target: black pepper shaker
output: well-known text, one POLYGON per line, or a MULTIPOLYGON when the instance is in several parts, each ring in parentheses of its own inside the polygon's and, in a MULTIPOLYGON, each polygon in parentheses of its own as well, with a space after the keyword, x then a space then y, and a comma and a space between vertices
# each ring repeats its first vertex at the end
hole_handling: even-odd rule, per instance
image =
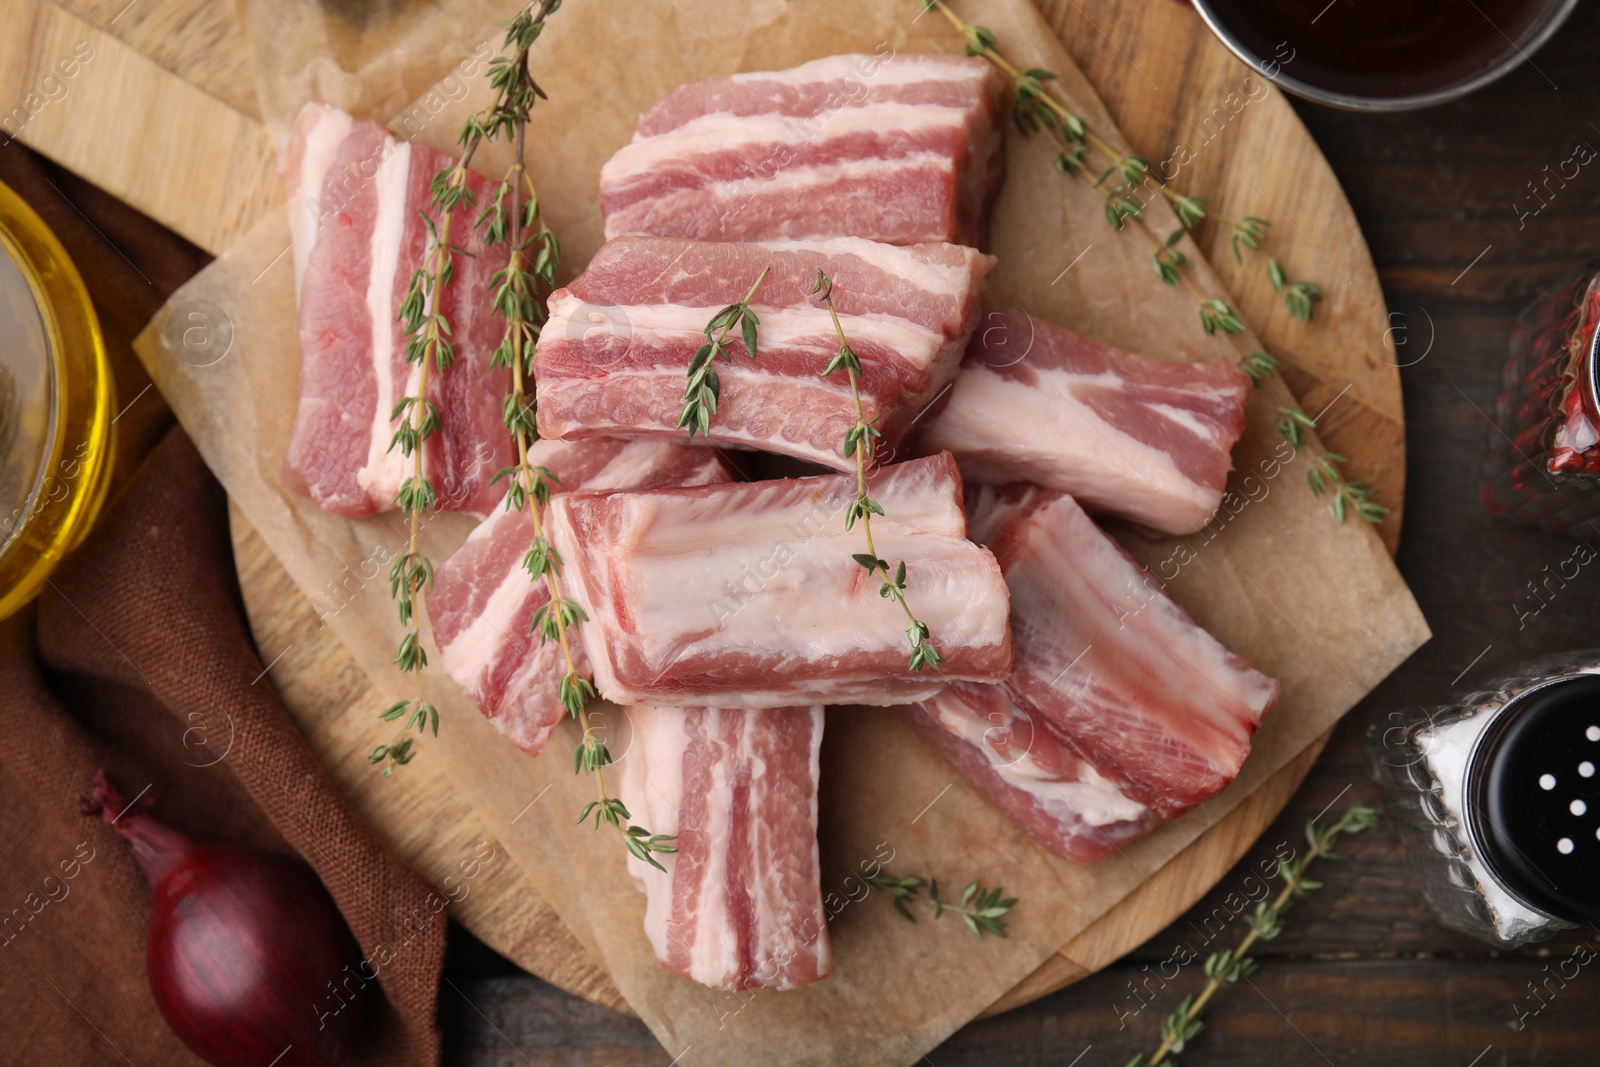
POLYGON ((1444 923, 1499 945, 1512 946, 1543 939, 1559 930, 1600 921, 1600 649, 1546 658, 1482 691, 1435 710, 1396 714, 1370 734, 1381 775, 1406 813, 1406 848, 1421 878, 1423 889, 1444 923))

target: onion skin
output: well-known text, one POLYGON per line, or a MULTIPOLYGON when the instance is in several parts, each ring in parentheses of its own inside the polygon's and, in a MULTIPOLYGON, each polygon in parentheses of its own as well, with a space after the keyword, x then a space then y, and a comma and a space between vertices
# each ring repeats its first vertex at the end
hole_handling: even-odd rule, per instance
POLYGON ((359 992, 374 975, 362 969, 361 951, 324 886, 308 865, 264 850, 198 840, 159 823, 140 808, 131 808, 101 771, 85 810, 97 813, 127 839, 153 890, 147 937, 147 974, 155 1002, 174 1033, 200 1057, 219 1067, 339 1067, 353 1060, 366 999, 359 992))

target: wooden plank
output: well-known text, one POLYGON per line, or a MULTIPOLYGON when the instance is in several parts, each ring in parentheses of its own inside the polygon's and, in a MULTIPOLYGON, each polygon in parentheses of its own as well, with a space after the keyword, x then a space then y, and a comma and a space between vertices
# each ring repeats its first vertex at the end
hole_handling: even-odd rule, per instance
MULTIPOLYGON (((273 147, 260 123, 51 0, 32 0, 0 36, 0 128, 37 151, 109 191, 212 253, 226 248, 258 218, 281 201, 273 147)), ((197 26, 191 31, 196 48, 210 40, 197 26)))
MULTIPOLYGON (((1566 957, 1483 960, 1442 969, 1430 960, 1278 960, 1214 1001, 1205 1032, 1181 1058, 1185 1065, 1225 1064, 1229 1067, 1280 1067, 1284 1064, 1360 1063, 1363 1067, 1403 1067, 1537 1062, 1545 1067, 1577 1067, 1594 1063, 1591 982, 1595 949, 1566 962, 1568 981, 1550 979, 1566 957), (1538 1007, 1528 983, 1541 989, 1544 1007, 1518 1031, 1516 1009, 1538 1007)), ((1037 1002, 1001 1019, 986 1019, 966 1027, 931 1054, 940 1067, 1033 1067, 1038 1064, 1120 1064, 1159 1045, 1158 1018, 1205 983, 1196 963, 1164 985, 1135 964, 1115 965, 1067 992, 1037 1002), (1126 1007, 1130 982, 1154 998, 1135 1014, 1126 1007)), ((611 1019, 531 978, 498 978, 459 983, 440 999, 445 1061, 461 1067, 561 1064, 572 1066, 666 1067, 669 1060, 639 1022, 611 1019)))
POLYGON ((164 69, 251 118, 259 118, 251 56, 232 5, 206 0, 54 0, 60 7, 154 61, 164 69))

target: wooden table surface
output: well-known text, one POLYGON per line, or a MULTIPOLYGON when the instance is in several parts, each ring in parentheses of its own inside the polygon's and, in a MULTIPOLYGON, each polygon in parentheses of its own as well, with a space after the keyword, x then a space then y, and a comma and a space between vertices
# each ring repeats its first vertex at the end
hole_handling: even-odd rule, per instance
MULTIPOLYGON (((1242 863, 1187 915, 1108 970, 1020 1010, 970 1025, 927 1057, 937 1065, 1115 1065, 1157 1045, 1159 1017, 1205 982, 1196 964, 1163 982, 1163 963, 1186 943, 1203 954, 1241 935, 1242 922, 1207 947, 1204 922, 1257 864, 1330 804, 1378 800, 1361 737, 1368 724, 1400 706, 1439 703, 1455 686, 1485 680, 1529 654, 1600 644, 1600 576, 1586 572, 1533 615, 1529 583, 1572 553, 1574 541, 1492 521, 1479 505, 1479 486, 1507 339, 1514 317, 1533 297, 1600 251, 1600 166, 1587 166, 1564 187, 1552 179, 1538 215, 1531 191, 1581 144, 1600 146, 1600 3, 1581 6, 1566 30, 1522 69, 1468 100, 1437 110, 1390 116, 1354 115, 1299 104, 1299 110, 1343 181, 1372 248, 1401 345, 1409 453, 1407 515, 1398 561, 1437 636, 1347 717, 1297 796, 1242 863)), ((1391 824, 1348 841, 1348 862, 1319 868, 1325 887, 1291 910, 1283 936, 1257 949, 1262 971, 1212 1002, 1207 1030, 1181 1059, 1187 1065, 1359 1064, 1363 1067, 1600 1064, 1600 967, 1586 966, 1562 986, 1556 965, 1583 944, 1600 949, 1600 931, 1588 930, 1519 951, 1501 952, 1438 925, 1413 883, 1391 824)), ((448 1065, 642 1065, 668 1062, 643 1025, 559 992, 511 966, 455 930, 440 1002, 448 1065)), ((907 936, 942 936, 948 931, 920 928, 907 936)), ((1168 146, 1139 145, 1148 156, 1168 146)))

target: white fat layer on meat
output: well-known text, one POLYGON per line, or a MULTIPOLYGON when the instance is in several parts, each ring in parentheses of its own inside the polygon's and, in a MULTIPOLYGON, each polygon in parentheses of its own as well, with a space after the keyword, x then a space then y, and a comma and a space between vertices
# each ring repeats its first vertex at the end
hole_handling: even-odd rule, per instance
MULTIPOLYGON (((859 537, 859 531, 845 532, 841 516, 856 492, 854 478, 829 477, 803 480, 709 492, 699 496, 641 494, 631 498, 647 526, 635 526, 631 532, 635 541, 648 537, 653 551, 666 551, 673 554, 711 552, 746 541, 766 547, 779 543, 859 537)), ((955 540, 965 538, 966 522, 949 481, 928 479, 919 486, 892 467, 888 476, 869 479, 869 491, 888 511, 872 520, 875 536, 924 536, 955 540)))
POLYGON ((757 164, 773 151, 826 144, 829 140, 869 132, 889 131, 908 137, 945 130, 964 132, 972 109, 966 107, 888 102, 861 107, 846 107, 805 117, 776 114, 740 115, 719 112, 702 115, 663 133, 625 144, 601 169, 601 183, 624 183, 634 178, 656 174, 662 166, 681 163, 714 151, 720 153, 738 149, 745 159, 757 164))
MULTIPOLYGON (((1113 684, 1096 678, 1096 668, 1104 664, 1127 675, 1144 674, 1144 687, 1171 697, 1163 706, 1145 709, 1122 704, 1107 710, 1149 722, 1208 721, 1226 739, 1249 741, 1245 723, 1257 724, 1276 691, 1273 680, 1243 666, 1223 645, 1193 621, 1155 585, 1153 577, 1122 553, 1114 541, 1094 524, 1070 496, 1059 496, 1031 514, 1024 532, 1026 547, 1023 561, 1008 568, 1019 670, 1049 679, 1054 690, 1100 708, 1121 695, 1113 684), (1092 642, 1093 654, 1070 671, 1084 649, 1085 638, 1092 642)), ((1229 747, 1230 743, 1195 730, 1193 739, 1202 758, 1217 758, 1216 746, 1229 747)))
POLYGON ((352 117, 337 108, 313 104, 320 112, 305 137, 296 184, 287 206, 287 213, 291 235, 297 305, 307 260, 315 244, 320 224, 322 188, 329 168, 339 146, 348 135, 352 125, 352 117))
MULTIPOLYGON (((466 689, 476 692, 476 680, 493 665, 507 636, 515 613, 533 589, 529 575, 519 567, 514 567, 502 576, 479 614, 450 642, 441 647, 441 662, 445 671, 466 689)), ((522 512, 505 510, 503 500, 468 538, 468 543, 505 536, 514 536, 526 525, 526 517, 522 512)))
MULTIPOLYGON (((1176 426, 1185 428, 1203 441, 1216 442, 1220 437, 1216 426, 1201 419, 1192 410, 1167 404, 1151 402, 1143 406, 1145 410, 1158 415, 1176 426)), ((1206 390, 1191 384, 1186 390, 1189 395, 1201 398, 1221 395, 1221 390, 1206 390)))
MULTIPOLYGON (((476 679, 493 666, 512 627, 515 614, 534 588, 518 555, 515 566, 502 576, 481 612, 453 641, 441 647, 441 662, 446 672, 466 689, 473 690, 476 679)), ((623 489, 638 486, 677 451, 679 446, 663 442, 629 442, 609 462, 584 483, 563 488, 594 490, 623 489)), ((504 497, 466 539, 469 544, 506 535, 525 540, 532 532, 525 512, 506 509, 504 497)), ((561 442, 539 440, 529 450, 530 465, 548 465, 559 452, 575 447, 561 442)), ((705 467, 685 476, 685 485, 713 480, 717 462, 714 453, 707 456, 705 467)), ((515 680, 507 689, 518 688, 515 680)))
MULTIPOLYGON (((675 443, 656 441, 631 441, 616 453, 601 470, 580 485, 560 486, 557 491, 590 490, 615 490, 633 488, 645 482, 663 462, 671 461, 680 446, 675 443)), ((689 485, 715 480, 710 473, 717 463, 715 453, 710 453, 703 467, 685 476, 682 484, 689 485)), ((530 452, 530 462, 537 465, 541 462, 530 452)))
MULTIPOLYGON (((768 714, 809 715, 812 719, 808 757, 804 770, 810 784, 808 817, 815 851, 823 710, 820 706, 766 712, 735 709, 696 711, 674 708, 642 706, 629 709, 633 740, 619 764, 619 793, 638 825, 648 825, 654 833, 683 834, 680 812, 684 802, 684 764, 691 736, 686 724, 692 716, 716 753, 709 768, 705 822, 690 829, 702 834, 704 853, 697 886, 679 887, 676 853, 658 856, 666 871, 658 870, 630 855, 627 866, 646 898, 645 931, 659 960, 668 961, 667 931, 691 917, 673 914, 672 905, 683 888, 692 902, 694 932, 688 964, 690 978, 711 986, 728 987, 740 976, 741 941, 727 892, 729 853, 752 861, 737 874, 751 885, 755 928, 751 933, 758 977, 781 975, 783 961, 802 951, 818 955, 820 973, 828 973, 830 953, 826 937, 820 933, 814 946, 800 946, 796 933, 781 920, 794 921, 806 903, 789 900, 781 872, 762 862, 768 853, 763 838, 766 829, 759 819, 761 789, 769 775, 795 777, 799 767, 770 767, 751 750, 768 714), (747 770, 751 792, 751 856, 745 857, 744 843, 732 841, 733 779, 740 770, 747 770), (736 745, 726 744, 725 716, 744 716, 736 745)), ((788 989, 787 980, 771 984, 788 989)))
MULTIPOLYGON (((1089 505, 1132 518, 1169 533, 1189 533, 1203 526, 1220 502, 1220 491, 1196 483, 1179 470, 1172 453, 1145 443, 1106 420, 1079 399, 1092 390, 1119 391, 1128 386, 1114 371, 1089 376, 1056 369, 1034 368, 1039 383, 1030 386, 980 366, 968 366, 957 376, 946 405, 924 430, 923 448, 952 452, 966 475, 983 482, 1026 480, 1072 494, 1089 505)), ((1143 407, 1144 414, 1216 441, 1217 429, 1170 405, 1154 404, 1143 407)))
POLYGON ((1099 827, 1140 818, 1147 810, 1145 806, 1125 796, 1116 785, 1085 764, 1077 781, 1066 781, 1054 778, 1029 758, 1025 757, 1010 766, 995 769, 1008 784, 1032 795, 1045 804, 1065 804, 1091 826, 1099 827))
MULTIPOLYGON (((737 847, 731 839, 732 772, 748 759, 748 729, 740 730, 738 747, 731 748, 723 742, 722 712, 693 713, 685 709, 642 707, 632 709, 633 741, 623 761, 624 800, 637 825, 648 825, 653 832, 679 836, 686 829, 700 834, 702 843, 698 885, 686 887, 693 906, 693 936, 687 970, 693 979, 714 987, 731 983, 739 971, 739 940, 731 917, 726 889, 729 848, 737 847), (704 820, 699 826, 683 827, 680 810, 684 801, 684 765, 692 735, 685 725, 691 715, 717 753, 708 770, 704 820)), ((665 856, 666 874, 630 857, 629 868, 647 896, 645 929, 659 960, 669 960, 668 930, 691 919, 671 909, 678 895, 676 854, 665 856)))
MULTIPOLYGON (((801 945, 798 928, 805 903, 814 905, 820 901, 820 885, 815 896, 802 903, 789 898, 788 869, 766 862, 781 847, 760 815, 767 784, 795 778, 800 770, 792 766, 772 767, 749 751, 752 741, 770 728, 770 717, 809 715, 812 720, 806 766, 810 859, 809 870, 819 870, 816 849, 820 748, 825 714, 819 705, 807 709, 793 708, 723 712, 746 716, 737 759, 750 765, 751 842, 747 878, 752 882, 755 904, 754 958, 756 976, 764 983, 779 988, 793 988, 789 980, 773 981, 784 972, 784 962, 804 952, 817 954, 822 975, 830 971, 830 947, 825 935, 819 934, 813 948, 801 945)), ((816 927, 823 925, 823 915, 813 914, 816 927)), ((737 952, 737 937, 730 937, 730 948, 737 952)), ((730 919, 725 926, 731 936, 734 927, 730 919)))
POLYGON ((703 186, 702 190, 727 200, 750 197, 756 192, 793 198, 813 187, 837 184, 844 180, 858 186, 877 178, 894 178, 901 172, 935 167, 953 173, 956 165, 948 156, 935 152, 920 152, 889 159, 854 159, 846 162, 803 166, 787 166, 769 177, 748 178, 716 181, 703 186))
MULTIPOLYGON (((790 529, 778 517, 754 509, 689 520, 660 514, 657 500, 641 497, 633 501, 630 524, 633 541, 616 547, 627 564, 629 604, 635 619, 634 639, 645 658, 666 668, 675 658, 705 654, 748 652, 757 656, 775 649, 795 649, 815 661, 866 651, 903 650, 905 620, 894 603, 879 596, 879 580, 866 578, 851 554, 861 549, 859 531, 844 531, 842 518, 790 529)), ((917 615, 930 626, 940 644, 955 647, 995 645, 1004 638, 1008 603, 1000 582, 975 580, 975 569, 993 565, 966 540, 908 531, 903 525, 874 522, 875 543, 882 558, 906 562, 915 582, 917 615)), ((890 517, 897 513, 893 503, 884 503, 890 517)))
MULTIPOLYGON (((650 827, 652 833, 676 836, 679 830, 679 809, 683 794, 682 772, 689 736, 684 726, 685 709, 626 708, 633 736, 627 750, 616 762, 619 775, 619 795, 630 812, 633 824, 650 827)), ((657 870, 629 855, 628 867, 640 889, 647 894, 645 930, 659 959, 666 959, 666 934, 671 919, 672 885, 677 858, 676 854, 662 854, 657 857, 666 871, 657 870)))
POLYGON ((980 751, 998 776, 1010 787, 1028 793, 1045 806, 1065 804, 1088 825, 1099 827, 1140 818, 1147 810, 1145 806, 1129 798, 1112 782, 1101 775, 1086 762, 1078 762, 1078 778, 1069 780, 1042 766, 1029 754, 1015 757, 997 750, 989 741, 991 731, 997 728, 1009 732, 1009 723, 1003 726, 975 716, 960 697, 948 691, 921 706, 947 731, 980 751))
MULTIPOLYGON (((743 853, 742 842, 733 841, 732 820, 733 778, 741 763, 751 759, 749 748, 750 729, 740 729, 736 745, 730 747, 724 740, 723 715, 741 713, 708 710, 701 723, 717 753, 710 764, 703 823, 695 829, 702 833, 706 844, 696 902, 695 925, 688 969, 692 978, 710 985, 725 984, 739 971, 739 940, 730 912, 727 888, 730 849, 743 853)), ((752 776, 762 772, 761 767, 752 767, 752 776)))
MULTIPOLYGON (((593 606, 602 603, 599 590, 590 583, 587 567, 569 564, 579 558, 573 548, 579 544, 565 508, 552 506, 547 515, 547 526, 551 539, 569 565, 563 567, 564 589, 566 595, 581 604, 593 606)), ((592 668, 596 689, 602 693, 616 693, 620 690, 613 666, 607 654, 601 625, 581 625, 577 629, 592 668)), ((591 611, 591 622, 597 622, 596 616, 591 611)))
MULTIPOLYGON (((768 373, 760 362, 741 365, 737 377, 740 395, 748 404, 734 404, 726 377, 723 381, 722 403, 710 437, 720 446, 753 449, 800 458, 844 472, 854 472, 854 460, 842 457, 840 444, 845 428, 855 420, 848 387, 843 382, 831 384, 819 375, 797 377, 768 373), (832 423, 838 432, 820 435, 816 429, 832 423)), ((538 382, 537 397, 544 420, 539 430, 553 440, 600 435, 660 434, 681 443, 676 421, 682 405, 684 373, 681 368, 663 367, 626 372, 628 388, 642 406, 632 413, 593 402, 599 390, 590 379, 543 377, 538 382)), ((880 413, 872 396, 863 394, 863 405, 869 419, 880 413)), ((818 357, 823 361, 834 354, 832 349, 818 357)))
MULTIPOLYGON (((651 336, 686 338, 703 337, 708 308, 671 304, 613 306, 604 307, 583 302, 568 292, 549 301, 550 318, 541 334, 541 338, 583 338, 591 330, 603 331, 602 344, 621 336, 617 323, 627 324, 625 338, 630 344, 651 336)), ((874 314, 840 315, 842 327, 856 348, 876 345, 895 352, 917 369, 926 369, 937 359, 946 342, 944 336, 898 316, 874 314)), ((752 306, 761 320, 759 344, 764 349, 816 349, 821 360, 819 370, 837 350, 837 340, 828 312, 815 308, 775 308, 757 303, 752 306)))
POLYGON ((367 302, 372 324, 371 356, 376 372, 377 396, 366 464, 357 473, 357 483, 384 507, 388 506, 406 475, 408 461, 399 449, 389 450, 393 432, 392 407, 402 396, 409 395, 421 373, 419 366, 407 364, 408 376, 404 382, 394 381, 394 290, 406 223, 411 147, 407 142, 385 155, 373 178, 376 196, 367 302))
POLYGON ((854 81, 869 85, 900 85, 934 81, 982 81, 988 76, 985 69, 952 56, 886 56, 858 53, 844 53, 820 58, 783 71, 738 73, 730 76, 729 81, 742 84, 769 84, 800 85, 841 80, 854 81))
MULTIPOLYGON (((797 659, 824 661, 828 655, 854 651, 905 650, 904 623, 850 556, 861 547, 856 531, 843 532, 842 515, 849 493, 819 490, 768 503, 744 490, 697 497, 645 494, 630 497, 619 525, 627 533, 607 549, 610 558, 626 564, 627 590, 617 590, 633 611, 641 654, 667 669, 675 658, 697 654, 767 653, 788 648, 797 659), (702 590, 702 596, 685 597, 684 589, 702 590)), ((917 586, 917 612, 942 647, 993 647, 1003 643, 1007 631, 1008 593, 993 558, 963 539, 964 519, 945 487, 895 487, 891 482, 872 491, 888 513, 874 524, 875 540, 884 559, 905 560, 917 586)), ((952 676, 928 676, 926 685, 903 680, 887 693, 881 679, 788 680, 771 690, 694 694, 693 703, 722 707, 772 707, 806 703, 901 704, 924 699, 942 690, 952 676)), ((601 694, 629 703, 663 699, 622 686, 610 657, 608 624, 603 611, 579 630, 601 694)), ((569 594, 588 606, 610 603, 615 567, 567 566, 569 594)), ((551 539, 570 561, 583 555, 566 507, 550 511, 551 539)), ((792 487, 775 485, 766 496, 787 495, 792 487)))
MULTIPOLYGON (((828 260, 825 268, 842 290, 855 269, 849 261, 853 259, 937 298, 948 298, 959 304, 967 300, 994 261, 976 250, 947 245, 933 245, 934 249, 957 250, 964 254, 946 261, 941 257, 918 253, 918 246, 897 246, 855 237, 750 242, 741 246, 775 253, 796 252, 810 253, 828 260)), ((565 287, 553 293, 549 306, 553 323, 560 307, 586 306, 600 312, 606 309, 596 305, 586 305, 565 287)), ((698 259, 691 266, 681 267, 673 278, 662 277, 651 284, 657 291, 705 271, 698 259)), ((608 322, 614 333, 631 323, 613 318, 608 322)), ((565 331, 553 332, 547 323, 540 338, 566 336, 565 331)), ((696 247, 685 242, 682 259, 696 247)), ((763 337, 766 330, 766 317, 762 317, 763 337)), ((710 305, 698 309, 702 317, 710 305)), ((695 331, 703 330, 703 320, 695 331)), ((841 316, 847 324, 851 317, 841 316)))
MULTIPOLYGON (((949 263, 918 254, 915 246, 898 246, 855 237, 763 241, 758 246, 773 251, 806 251, 830 257, 854 257, 934 296, 947 296, 963 302, 979 285, 973 274, 976 265, 980 277, 994 260, 973 249, 961 248, 965 255, 949 263)), ((851 270, 846 262, 829 265, 829 273, 839 279, 846 278, 851 270)), ((949 249, 956 246, 937 246, 949 249)))

